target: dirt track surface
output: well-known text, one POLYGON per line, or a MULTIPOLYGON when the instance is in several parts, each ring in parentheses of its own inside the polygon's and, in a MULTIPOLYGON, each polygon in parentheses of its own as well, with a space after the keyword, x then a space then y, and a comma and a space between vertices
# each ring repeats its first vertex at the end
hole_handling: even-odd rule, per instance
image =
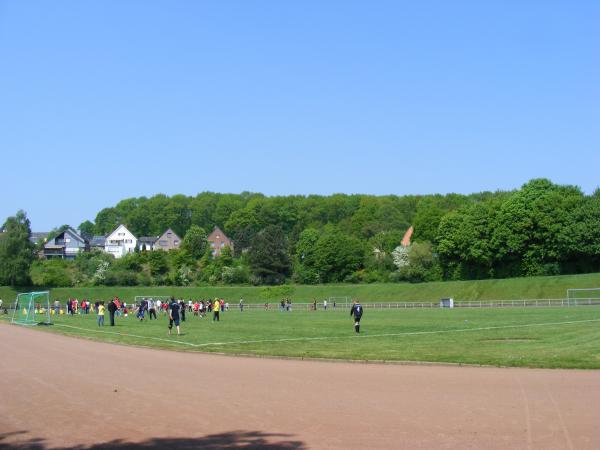
POLYGON ((0 408, 0 448, 31 449, 67 448, 118 449, 426 449, 600 449, 600 372, 431 366, 378 365, 229 357, 126 347, 72 338, 0 323, 0 378, 2 385, 0 408))

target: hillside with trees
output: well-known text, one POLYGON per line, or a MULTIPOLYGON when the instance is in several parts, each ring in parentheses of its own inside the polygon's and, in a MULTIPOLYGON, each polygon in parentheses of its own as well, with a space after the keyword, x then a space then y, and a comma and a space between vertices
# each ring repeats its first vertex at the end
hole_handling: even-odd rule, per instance
MULTIPOLYGON (((278 284, 292 281, 298 284, 444 281, 600 272, 600 189, 587 196, 576 186, 558 185, 546 179, 533 179, 516 191, 437 195, 381 196, 336 194, 329 196, 267 196, 252 193, 228 194, 204 192, 192 197, 182 195, 129 198, 99 212, 93 221, 85 221, 78 228, 88 235, 105 235, 122 223, 137 236, 158 235, 170 227, 183 238, 181 249, 171 251, 137 252, 117 260, 101 252, 81 254, 74 261, 52 260, 34 260, 26 276, 37 286, 133 285, 278 284), (206 240, 207 233, 216 225, 234 241, 234 253, 226 250, 221 257, 213 258, 206 240), (412 224, 414 232, 410 246, 401 246, 402 236, 412 224)), ((14 231, 9 244, 7 237, 0 237, 0 273, 3 285, 22 281, 2 259, 16 238, 14 231)), ((23 222, 22 218, 10 218, 5 225, 7 229, 23 222)), ((20 261, 26 261, 20 248, 20 261)))

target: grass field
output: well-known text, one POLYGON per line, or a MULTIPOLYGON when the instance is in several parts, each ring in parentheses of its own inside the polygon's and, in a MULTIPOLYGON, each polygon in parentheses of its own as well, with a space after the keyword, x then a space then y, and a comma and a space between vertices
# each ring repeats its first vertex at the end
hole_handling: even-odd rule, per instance
POLYGON ((51 332, 122 344, 138 345, 184 351, 220 352, 231 354, 241 354, 382 361, 418 361, 527 367, 600 369, 600 307, 565 307, 558 308, 438 309, 406 310, 367 310, 363 317, 361 335, 355 335, 352 322, 347 310, 312 311, 298 310, 288 312, 252 310, 241 313, 237 310, 225 311, 220 322, 213 322, 208 315, 203 319, 189 315, 182 325, 183 336, 167 336, 167 319, 161 315, 157 321, 141 323, 133 317, 117 318, 117 326, 98 329, 95 315, 55 318, 55 326, 38 328, 42 332, 51 332))
MULTIPOLYGON (((99 299, 106 300, 116 295, 130 303, 136 295, 173 295, 185 298, 208 298, 221 297, 230 301, 236 301, 242 296, 247 303, 259 303, 267 301, 277 301, 283 296, 291 297, 296 302, 307 302, 314 298, 320 300, 330 297, 358 297, 364 302, 395 301, 437 301, 443 297, 454 297, 457 301, 474 300, 501 300, 555 298, 564 298, 568 288, 587 288, 600 287, 600 273, 591 274, 485 280, 422 283, 418 284, 403 283, 347 284, 334 284, 310 286, 306 285, 294 285, 284 286, 288 293, 281 295, 281 287, 224 286, 204 287, 102 287, 80 288, 51 288, 51 298, 63 300, 70 296, 78 298, 99 299)), ((7 287, 0 287, 0 296, 5 302, 14 300, 17 290, 7 287)), ((41 288, 20 288, 19 292, 43 289, 41 288)))

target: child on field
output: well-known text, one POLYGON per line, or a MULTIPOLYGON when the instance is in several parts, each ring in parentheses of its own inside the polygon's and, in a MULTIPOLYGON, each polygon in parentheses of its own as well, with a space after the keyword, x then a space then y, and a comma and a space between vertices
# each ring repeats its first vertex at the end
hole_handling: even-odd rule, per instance
POLYGON ((98 326, 104 326, 104 319, 105 309, 104 302, 103 302, 98 305, 97 316, 98 314, 98 326))

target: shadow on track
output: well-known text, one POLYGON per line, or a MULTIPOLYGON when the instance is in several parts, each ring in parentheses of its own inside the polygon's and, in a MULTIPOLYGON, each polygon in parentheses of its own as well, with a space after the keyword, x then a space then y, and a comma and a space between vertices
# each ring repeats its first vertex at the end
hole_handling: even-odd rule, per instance
POLYGON ((111 449, 122 450, 160 450, 164 449, 183 450, 234 450, 304 450, 308 448, 300 441, 286 440, 291 436, 282 434, 272 434, 255 431, 235 431, 195 438, 153 438, 137 443, 126 442, 121 440, 113 440, 98 444, 86 445, 63 446, 57 447, 46 444, 43 439, 25 438, 26 431, 0 434, 0 449, 29 450, 48 450, 52 449, 75 450, 107 450, 111 449), (22 436, 24 440, 20 440, 18 436, 22 436))

